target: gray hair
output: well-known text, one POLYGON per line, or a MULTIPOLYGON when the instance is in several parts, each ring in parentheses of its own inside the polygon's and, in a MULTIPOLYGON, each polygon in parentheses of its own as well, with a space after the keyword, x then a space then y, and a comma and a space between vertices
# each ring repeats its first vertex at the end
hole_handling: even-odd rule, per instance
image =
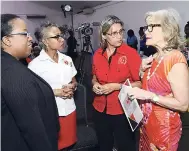
POLYGON ((184 42, 181 36, 180 31, 179 22, 180 18, 179 14, 176 10, 172 9, 162 9, 164 10, 153 11, 155 12, 150 12, 146 13, 145 19, 147 23, 148 21, 148 19, 152 17, 156 21, 160 21, 160 22, 164 36, 164 39, 166 43, 166 46, 162 49, 165 50, 180 49, 184 48, 183 47, 184 42))
POLYGON ((56 24, 49 21, 42 23, 40 27, 36 29, 35 33, 34 33, 37 40, 38 40, 39 44, 39 45, 41 48, 46 50, 46 45, 41 41, 46 38, 47 38, 47 34, 49 29, 53 27, 55 27, 59 28, 60 27, 56 24))
POLYGON ((105 39, 102 37, 107 34, 107 33, 111 27, 112 25, 116 23, 121 25, 123 28, 124 24, 118 17, 117 17, 113 15, 110 15, 106 16, 104 20, 101 22, 100 29, 100 42, 102 49, 105 49, 107 47, 107 43, 105 39))

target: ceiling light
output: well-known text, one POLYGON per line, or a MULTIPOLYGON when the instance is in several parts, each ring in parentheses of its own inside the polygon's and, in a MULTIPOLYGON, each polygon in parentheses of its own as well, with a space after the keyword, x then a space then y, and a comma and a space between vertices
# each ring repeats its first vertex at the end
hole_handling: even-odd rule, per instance
POLYGON ((67 4, 68 5, 64 5, 64 9, 66 12, 70 12, 72 9, 72 7, 71 6, 67 4))

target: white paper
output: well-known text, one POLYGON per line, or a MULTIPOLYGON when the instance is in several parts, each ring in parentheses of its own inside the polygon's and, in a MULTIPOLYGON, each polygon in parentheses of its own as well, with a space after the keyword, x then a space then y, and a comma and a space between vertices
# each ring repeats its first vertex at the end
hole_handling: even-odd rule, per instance
POLYGON ((129 79, 127 79, 125 83, 126 84, 127 82, 127 85, 123 85, 121 90, 118 96, 119 99, 125 114, 127 118, 130 125, 132 131, 134 131, 137 127, 143 118, 143 114, 141 109, 139 105, 137 100, 136 99, 132 100, 129 99, 128 96, 126 89, 129 85, 131 88, 131 85, 129 79))

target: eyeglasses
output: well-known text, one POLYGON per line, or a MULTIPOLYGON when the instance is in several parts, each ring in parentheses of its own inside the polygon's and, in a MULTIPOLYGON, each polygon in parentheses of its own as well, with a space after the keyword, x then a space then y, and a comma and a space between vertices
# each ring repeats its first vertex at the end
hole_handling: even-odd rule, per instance
POLYGON ((18 33, 14 33, 7 35, 10 36, 19 35, 23 35, 27 37, 30 37, 30 33, 26 32, 22 32, 18 33))
POLYGON ((147 30, 150 32, 152 32, 154 27, 161 27, 161 24, 150 24, 146 26, 144 26, 144 30, 143 28, 144 32, 147 30))
POLYGON ((51 38, 59 40, 61 38, 65 39, 63 38, 65 37, 64 34, 59 34, 61 35, 51 36, 53 37, 49 37, 47 38, 51 38))
POLYGON ((114 38, 118 36, 118 34, 122 36, 123 36, 125 31, 126 30, 122 29, 118 32, 112 32, 111 34, 109 33, 106 34, 109 35, 113 37, 114 38))

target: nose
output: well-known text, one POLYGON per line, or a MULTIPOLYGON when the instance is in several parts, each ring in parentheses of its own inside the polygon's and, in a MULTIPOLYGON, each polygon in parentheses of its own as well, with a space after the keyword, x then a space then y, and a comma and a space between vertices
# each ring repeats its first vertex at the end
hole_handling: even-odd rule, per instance
POLYGON ((149 32, 148 31, 148 30, 145 30, 144 34, 145 33, 146 36, 149 32))
POLYGON ((62 37, 60 37, 60 41, 63 42, 64 42, 64 38, 62 37))
POLYGON ((119 33, 118 33, 116 37, 119 39, 123 39, 123 35, 119 33))
POLYGON ((29 42, 30 41, 34 40, 33 39, 30 34, 28 37, 29 42))

